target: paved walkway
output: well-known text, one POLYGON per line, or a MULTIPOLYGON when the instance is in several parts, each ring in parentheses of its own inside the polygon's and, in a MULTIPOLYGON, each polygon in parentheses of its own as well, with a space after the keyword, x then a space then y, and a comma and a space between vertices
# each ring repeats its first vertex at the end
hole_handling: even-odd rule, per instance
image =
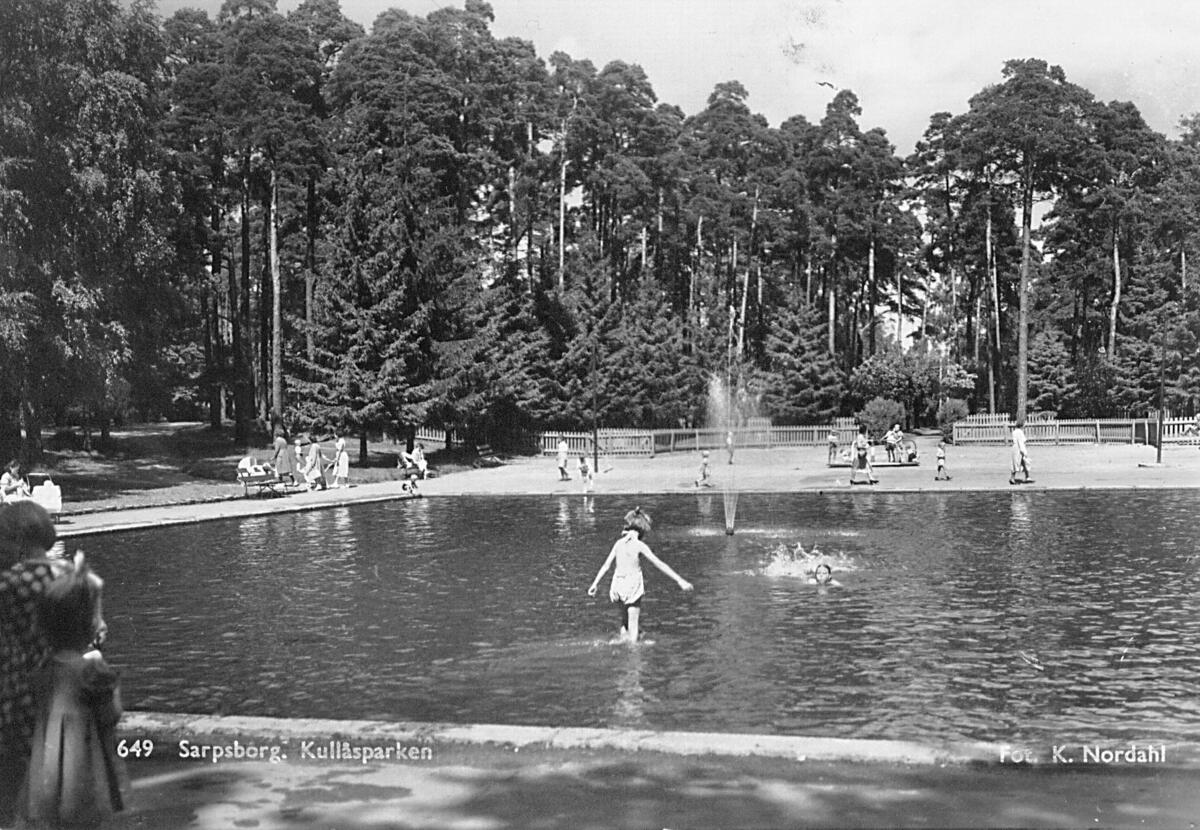
MULTIPOLYGON (((1188 828, 1200 814, 1200 794, 1194 769, 1001 765, 931 761, 828 760, 803 755, 739 754, 739 736, 703 736, 723 741, 719 755, 698 753, 692 736, 666 733, 657 737, 666 750, 599 747, 601 729, 574 746, 556 747, 523 740, 519 729, 498 729, 458 744, 439 734, 409 734, 387 743, 377 735, 366 745, 342 728, 338 738, 302 723, 290 739, 278 732, 236 731, 242 745, 286 748, 287 761, 181 760, 179 743, 163 733, 151 760, 129 759, 133 777, 132 811, 117 826, 171 830, 175 828, 454 828, 464 830, 547 828, 1028 827, 1067 828, 1099 827, 1188 828), (366 746, 405 756, 367 763, 328 758, 366 746)), ((230 731, 205 737, 202 725, 189 724, 187 752, 218 746, 236 752, 230 731)))
MULTIPOLYGON (((849 487, 848 468, 828 468, 824 447, 739 450, 732 465, 723 463, 724 453, 711 455, 714 488, 753 492, 845 492, 856 495, 869 492, 944 492, 994 490, 1033 492, 1051 489, 1151 489, 1200 487, 1200 452, 1196 447, 1167 446, 1160 466, 1153 447, 1121 445, 1031 446, 1035 483, 1017 486, 1008 485, 1008 448, 1001 446, 948 447, 950 481, 934 481, 936 439, 918 439, 921 465, 914 467, 884 467, 877 469, 878 485, 849 487)), ((251 497, 232 500, 70 515, 58 527, 63 536, 299 510, 408 497, 399 480, 275 497, 251 497)), ((424 496, 463 495, 570 494, 583 492, 580 480, 559 481, 554 457, 516 458, 501 467, 467 470, 419 482, 424 496)), ((616 458, 602 465, 593 489, 596 494, 672 493, 694 491, 700 455, 678 453, 649 458, 616 458)))
MULTIPOLYGON (((1000 747, 933 748, 888 742, 842 742, 817 739, 503 727, 371 724, 173 716, 134 712, 122 724, 126 739, 156 741, 151 758, 127 758, 132 786, 128 811, 116 826, 144 828, 356 828, 859 827, 1195 827, 1200 813, 1200 749, 1170 746, 1164 763, 1056 764, 1045 747, 1036 766, 1005 763, 1000 747), (288 746, 286 760, 211 759, 213 747, 234 750, 234 740, 242 746, 288 746), (355 746, 417 748, 419 757, 376 761, 347 758, 355 746), (182 739, 192 754, 207 746, 207 759, 180 758, 182 739)), ((878 486, 849 487, 846 469, 827 468, 824 448, 739 451, 732 466, 713 453, 714 487, 751 491, 844 491, 849 499, 876 492, 946 492, 994 489, 1030 494, 1055 488, 1124 488, 1200 488, 1200 451, 1169 446, 1157 466, 1154 448, 1125 446, 1031 447, 1036 484, 1010 486, 1006 447, 948 447, 951 482, 933 481, 933 439, 921 440, 922 466, 880 469, 878 486)), ((397 481, 342 490, 71 516, 58 529, 65 536, 406 497, 397 481)), ((559 482, 553 457, 516 460, 502 467, 461 472, 421 483, 423 495, 579 493, 579 481, 559 482)), ((617 460, 597 477, 595 493, 628 494, 693 491, 698 454, 617 460)))

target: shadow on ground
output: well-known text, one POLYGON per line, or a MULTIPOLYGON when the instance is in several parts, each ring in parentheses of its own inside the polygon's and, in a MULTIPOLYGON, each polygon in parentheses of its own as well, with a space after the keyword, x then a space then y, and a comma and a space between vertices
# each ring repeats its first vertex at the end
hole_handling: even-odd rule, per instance
POLYGON ((1200 812, 1200 796, 1190 772, 1170 769, 1023 768, 992 765, 942 767, 849 763, 810 763, 768 758, 692 758, 655 754, 584 750, 517 753, 493 747, 458 747, 438 754, 436 762, 371 765, 308 762, 215 764, 158 759, 133 766, 134 789, 128 814, 116 825, 121 828, 330 827, 346 830, 373 828, 436 828, 849 827, 1186 827, 1200 812))

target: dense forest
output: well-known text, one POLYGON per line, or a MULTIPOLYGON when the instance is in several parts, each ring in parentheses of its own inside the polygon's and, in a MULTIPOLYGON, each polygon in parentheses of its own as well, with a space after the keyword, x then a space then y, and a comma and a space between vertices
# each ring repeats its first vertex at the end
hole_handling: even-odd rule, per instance
POLYGON ((873 406, 893 406, 910 426, 982 412, 1054 411, 1065 417, 1143 413, 1159 403, 1190 414, 1200 400, 1200 293, 1189 263, 1200 217, 1200 116, 1183 121, 1177 141, 1150 130, 1132 102, 1101 102, 1044 59, 1009 60, 961 113, 935 113, 912 156, 899 157, 883 128, 862 128, 857 95, 840 89, 817 121, 798 114, 774 128, 747 107, 748 91, 735 79, 718 85, 695 115, 659 100, 641 67, 615 60, 602 68, 560 52, 542 58, 527 41, 491 35, 492 8, 480 0, 418 16, 394 9, 378 16, 369 33, 343 15, 336 0, 307 0, 285 15, 269 0, 226 0, 215 20, 192 9, 162 19, 142 0, 0 0, 0 440, 36 454, 44 428, 73 425, 101 432, 127 419, 194 418, 233 425, 238 441, 273 428, 404 434, 419 426, 453 428, 478 440, 514 446, 533 430, 579 428, 596 417, 602 426, 670 427, 703 423, 710 379, 727 380, 741 416, 754 412, 780 423, 820 423, 873 406))

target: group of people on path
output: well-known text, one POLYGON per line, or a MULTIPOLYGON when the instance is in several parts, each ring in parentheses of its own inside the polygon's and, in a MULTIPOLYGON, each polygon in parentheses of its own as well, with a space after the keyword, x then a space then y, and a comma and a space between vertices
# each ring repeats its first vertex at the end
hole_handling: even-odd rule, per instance
POLYGON ((332 457, 326 456, 319 440, 297 435, 293 447, 289 447, 287 440, 283 435, 275 435, 271 460, 265 464, 259 462, 250 449, 238 464, 239 471, 252 475, 274 475, 278 482, 305 487, 310 490, 349 487, 349 457, 344 438, 338 437, 335 442, 335 449, 332 457))
POLYGON ((107 664, 99 650, 108 636, 101 605, 103 582, 91 569, 80 551, 69 557, 53 553, 57 535, 50 517, 39 505, 29 501, 0 505, 0 779, 0 827, 17 820, 31 827, 96 826, 123 807, 123 776, 116 753, 115 729, 122 712, 117 672, 107 664))

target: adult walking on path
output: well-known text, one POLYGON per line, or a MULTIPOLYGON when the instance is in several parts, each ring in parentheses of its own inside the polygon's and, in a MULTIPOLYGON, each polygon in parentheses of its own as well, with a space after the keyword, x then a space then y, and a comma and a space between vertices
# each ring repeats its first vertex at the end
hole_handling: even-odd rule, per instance
POLYGON ((318 489, 325 490, 327 486, 325 475, 325 469, 326 459, 318 440, 314 438, 308 446, 306 463, 303 471, 310 490, 318 489))
POLYGON ((1009 483, 1014 484, 1029 483, 1031 480, 1028 454, 1025 435, 1023 430, 1024 420, 1019 418, 1011 425, 1011 469, 1009 483), (1024 480, 1018 479, 1018 473, 1023 473, 1024 480))
POLYGON ((297 483, 297 477, 296 455, 289 446, 286 439, 281 435, 275 435, 273 447, 272 465, 279 481, 286 481, 293 484, 297 483))

